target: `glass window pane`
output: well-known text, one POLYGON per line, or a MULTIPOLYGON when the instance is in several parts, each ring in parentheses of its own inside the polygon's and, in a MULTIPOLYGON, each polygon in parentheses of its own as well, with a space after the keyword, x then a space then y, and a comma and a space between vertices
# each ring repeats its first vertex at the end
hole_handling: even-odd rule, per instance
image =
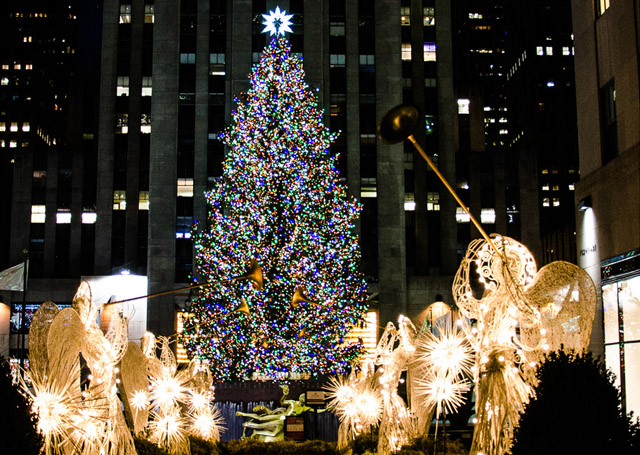
POLYGON ((618 334, 619 330, 618 317, 617 290, 617 284, 614 283, 608 284, 602 287, 602 296, 604 316, 604 339, 605 343, 614 343, 619 341, 618 334))
POLYGON ((640 343, 633 343, 631 344, 625 344, 624 350, 625 370, 625 392, 626 412, 628 413, 632 411, 636 416, 640 411, 640 387, 637 386, 640 384, 640 343))
POLYGON ((619 292, 618 297, 622 308, 624 341, 635 341, 640 340, 640 276, 619 282, 619 292))
POLYGON ((615 375, 615 379, 614 383, 616 387, 620 388, 620 356, 619 345, 615 344, 616 345, 605 346, 605 363, 607 368, 615 375))

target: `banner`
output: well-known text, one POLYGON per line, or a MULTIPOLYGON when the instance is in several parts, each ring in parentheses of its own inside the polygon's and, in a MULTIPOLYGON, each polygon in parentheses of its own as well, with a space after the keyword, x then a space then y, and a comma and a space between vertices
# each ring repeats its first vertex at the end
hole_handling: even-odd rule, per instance
POLYGON ((20 291, 24 291, 24 271, 25 263, 22 263, 4 270, 0 272, 0 290, 20 291))

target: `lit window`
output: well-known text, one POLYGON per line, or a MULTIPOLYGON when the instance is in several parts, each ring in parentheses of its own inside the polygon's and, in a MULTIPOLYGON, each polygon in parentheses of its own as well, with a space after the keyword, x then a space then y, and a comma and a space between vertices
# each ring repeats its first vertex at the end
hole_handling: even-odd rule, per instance
POLYGON ((540 172, 543 174, 548 174, 549 172, 549 170, 548 169, 544 169, 540 172))
POLYGON ((22 131, 25 132, 29 132, 30 130, 30 126, 29 122, 24 122, 22 126, 22 131))
POLYGON ((597 0, 598 10, 599 15, 602 15, 610 6, 610 0, 597 0))
POLYGON ((553 47, 549 46, 547 46, 546 49, 546 55, 548 56, 552 56, 553 54, 553 47))
POLYGON ((499 132, 500 135, 506 135, 508 134, 508 130, 506 129, 500 129, 499 132))
POLYGON ((568 184, 568 188, 570 191, 574 191, 575 189, 575 184, 571 183, 573 184, 568 184))
POLYGON ((11 122, 10 125, 10 131, 13 132, 17 132, 18 130, 18 123, 16 122, 11 122))
POLYGON ((556 84, 552 81, 548 81, 547 83, 547 87, 554 87, 555 85, 556 84))
POLYGON ((113 210, 126 210, 126 190, 114 190, 113 197, 113 210))
POLYGON ((537 46, 536 49, 536 54, 539 56, 543 56, 544 54, 544 48, 541 46, 537 46))
POLYGON ((469 114, 470 112, 469 113, 470 100, 468 99, 459 99, 457 100, 458 108, 458 114, 469 114))
POLYGON ((542 191, 548 191, 550 190, 550 186, 547 182, 547 184, 543 184, 542 187, 542 191))
POLYGON ((67 210, 61 209, 56 214, 56 223, 59 224, 70 224, 71 222, 71 212, 67 210))
POLYGON ((9 64, 7 63, 3 63, 2 66, 2 70, 9 70, 9 64))
POLYGON ((434 43, 424 43, 423 48, 423 57, 424 61, 436 61, 436 44, 434 43))
POLYGON ((176 223, 176 238, 181 239, 191 239, 191 230, 193 223, 193 218, 189 216, 178 216, 176 223))
POLYGON ((560 199, 558 198, 553 198, 552 201, 554 207, 556 207, 560 206, 560 199))
POLYGON ((82 213, 81 218, 82 220, 82 224, 95 224, 97 219, 97 215, 95 212, 91 211, 87 211, 82 213))
POLYGON ((552 187, 552 191, 559 191, 559 185, 553 185, 552 187))
POLYGON ((345 23, 343 22, 330 22, 330 36, 345 36, 345 23))
POLYGON ((17 141, 15 140, 11 140, 9 143, 10 148, 17 148, 17 141))
POLYGON ((142 79, 142 90, 141 95, 144 96, 152 96, 152 77, 150 76, 143 76, 142 79))
POLYGON ((374 65, 375 61, 375 56, 373 55, 360 55, 359 57, 359 61, 360 65, 367 66, 369 66, 374 65))
POLYGON ((179 178, 177 181, 177 197, 193 197, 193 178, 179 178))
POLYGON ((19 62, 15 62, 14 65, 14 70, 20 70, 21 68, 21 64, 19 62))
POLYGON ((424 7, 423 10, 424 22, 424 26, 434 26, 435 24, 435 12, 434 7, 424 7))
POLYGON ((117 93, 116 91, 117 96, 129 96, 129 76, 118 76, 117 79, 117 93))
POLYGON ((36 224, 40 224, 45 223, 46 213, 46 207, 43 205, 32 205, 31 210, 31 223, 36 224))
POLYGON ((128 113, 119 113, 118 115, 117 113, 116 126, 116 134, 127 134, 128 132, 128 113))
POLYGON ((427 195, 427 211, 438 211, 440 210, 439 199, 439 193, 437 192, 428 192, 427 195))
POLYGON ((150 134, 151 132, 151 118, 150 114, 142 114, 141 117, 141 121, 140 130, 142 134, 150 134))
POLYGON ((120 7, 120 12, 119 23, 122 24, 127 24, 131 23, 131 5, 129 4, 121 4, 120 7))
POLYGON ((469 13, 468 17, 470 18, 468 19, 483 19, 483 15, 479 13, 469 13))
POLYGON ((21 144, 21 147, 27 147, 29 146, 29 142, 27 140, 23 140, 21 144))
POLYGON ((405 194, 404 206, 404 210, 407 211, 415 211, 416 204, 415 202, 415 198, 413 193, 409 193, 405 194))
POLYGON ((219 76, 223 76, 226 74, 225 69, 225 53, 218 53, 216 54, 210 54, 210 75, 219 76))
POLYGON ((496 216, 496 214, 495 209, 491 208, 484 208, 480 210, 482 211, 480 216, 482 225, 483 224, 495 224, 496 216))
POLYGON ((154 5, 150 4, 145 4, 145 11, 144 22, 147 23, 154 23, 154 5))
POLYGON ((196 53, 181 53, 180 56, 180 63, 183 64, 195 64, 196 53))
POLYGON ((564 56, 566 56, 571 55, 571 51, 569 47, 567 46, 563 46, 562 51, 564 56))
POLYGON ((410 7, 402 7, 400 8, 401 20, 401 25, 404 26, 409 26, 411 22, 410 21, 410 7))
POLYGON ((0 148, 4 148, 5 146, 5 142, 4 140, 0 140, 0 148))
POLYGON ((6 130, 6 123, 4 122, 0 122, 0 132, 5 132, 6 130))
POLYGON ((138 209, 141 210, 149 210, 149 191, 140 191, 139 194, 139 204, 138 209))
POLYGON ((4 77, 0 80, 0 84, 4 86, 9 85, 9 79, 8 77, 4 77))
POLYGON ((343 54, 330 54, 330 66, 333 67, 341 67, 345 66, 345 55, 343 54))
POLYGON ((550 199, 548 198, 543 198, 542 203, 543 207, 549 207, 550 205, 550 199))
POLYGON ((401 59, 405 61, 410 61, 411 59, 411 44, 409 43, 402 43, 401 48, 401 59))
POLYGON ((497 121, 500 123, 508 123, 508 122, 507 118, 502 117, 503 118, 501 118, 497 121))
POLYGON ((462 208, 457 206, 456 211, 456 222, 459 223, 469 223, 470 221, 470 217, 468 213, 462 208))
POLYGON ((31 70, 33 69, 33 65, 30 63, 26 64, 25 65, 25 70, 31 70))

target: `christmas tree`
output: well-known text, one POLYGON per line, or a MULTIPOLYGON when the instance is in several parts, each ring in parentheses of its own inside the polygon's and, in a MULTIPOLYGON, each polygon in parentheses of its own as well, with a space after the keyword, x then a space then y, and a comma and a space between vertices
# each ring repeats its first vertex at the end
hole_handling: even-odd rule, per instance
POLYGON ((271 27, 276 33, 264 50, 250 77, 250 88, 232 113, 233 123, 219 136, 229 148, 223 167, 223 177, 206 196, 210 209, 207 230, 194 232, 197 272, 212 285, 203 286, 180 338, 189 354, 209 361, 213 373, 220 380, 232 380, 258 374, 279 378, 298 373, 324 374, 344 371, 363 349, 360 344, 345 345, 344 337, 355 324, 362 322, 366 309, 366 284, 359 270, 360 255, 357 236, 352 232, 360 207, 356 201, 348 198, 335 167, 337 157, 329 153, 329 146, 334 137, 325 127, 314 94, 306 83, 300 59, 290 54, 288 40, 277 35, 288 25, 285 17, 271 27), (250 280, 232 280, 244 274, 252 260, 261 266, 264 279, 263 288, 259 291, 250 280))

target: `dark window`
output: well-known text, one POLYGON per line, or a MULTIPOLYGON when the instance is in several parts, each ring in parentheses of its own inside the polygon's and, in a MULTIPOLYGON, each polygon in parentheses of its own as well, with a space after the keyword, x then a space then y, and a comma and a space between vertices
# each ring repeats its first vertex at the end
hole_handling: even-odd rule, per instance
POLYGON ((602 161, 604 164, 610 161, 618 155, 617 126, 616 106, 615 99, 616 93, 613 79, 600 88, 601 132, 601 139, 602 161))

